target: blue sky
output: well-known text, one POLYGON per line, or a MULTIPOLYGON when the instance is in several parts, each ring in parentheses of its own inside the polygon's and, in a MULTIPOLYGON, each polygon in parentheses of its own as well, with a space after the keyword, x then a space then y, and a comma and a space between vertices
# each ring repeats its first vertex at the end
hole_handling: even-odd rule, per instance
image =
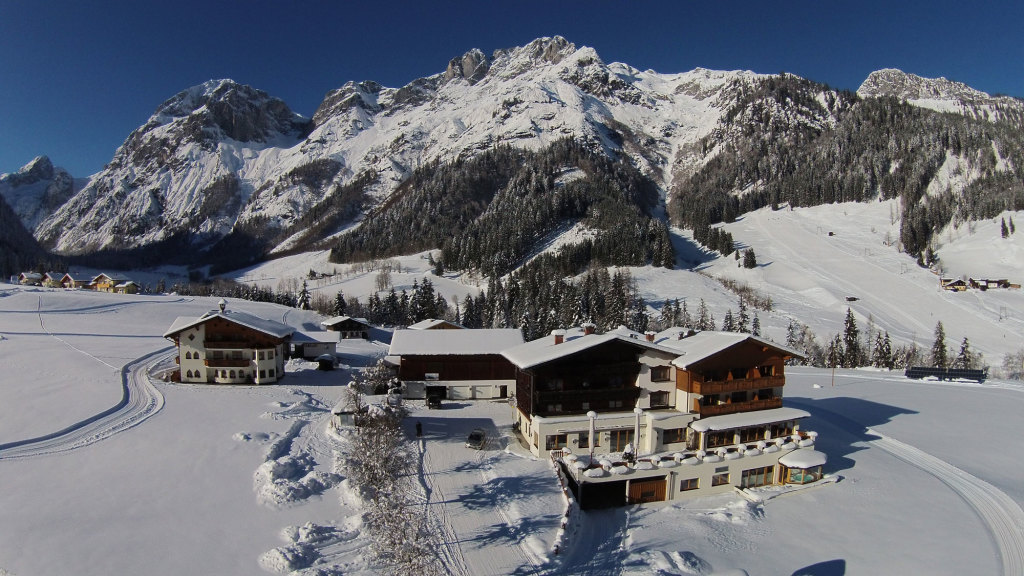
POLYGON ((1024 2, 953 2, 935 0, 925 3, 888 2, 754 2, 530 1, 351 2, 310 0, 264 1, 69 1, 29 2, 0 0, 0 172, 12 172, 42 153, 80 177, 100 170, 131 131, 145 122, 161 102, 186 88, 212 78, 232 78, 284 99, 294 111, 310 117, 326 92, 351 80, 375 80, 392 88, 443 70, 450 59, 476 47, 486 52, 521 45, 541 36, 562 35, 578 46, 593 46, 606 62, 619 61, 669 74, 699 67, 724 70, 747 69, 762 73, 786 72, 854 91, 871 71, 892 66, 926 77, 946 76, 987 92, 1024 97, 1024 2))

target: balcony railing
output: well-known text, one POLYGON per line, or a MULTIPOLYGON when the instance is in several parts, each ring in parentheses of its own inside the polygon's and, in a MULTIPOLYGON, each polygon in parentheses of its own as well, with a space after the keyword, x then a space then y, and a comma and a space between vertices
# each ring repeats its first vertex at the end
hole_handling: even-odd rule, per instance
POLYGON ((207 367, 223 368, 245 368, 250 367, 252 360, 244 358, 240 359, 209 359, 204 360, 204 362, 207 367))
POLYGON ((252 344, 244 341, 213 341, 207 340, 204 344, 207 349, 249 349, 253 348, 252 344))
POLYGON ((748 391, 766 388, 784 387, 785 378, 781 376, 769 376, 770 377, 736 379, 724 381, 700 382, 694 382, 694 392, 702 395, 728 393, 742 391, 748 391))
POLYGON ((699 407, 699 412, 702 417, 713 416, 760 410, 778 408, 782 408, 782 398, 771 398, 773 399, 757 400, 742 402, 738 402, 707 406, 703 405, 699 407))

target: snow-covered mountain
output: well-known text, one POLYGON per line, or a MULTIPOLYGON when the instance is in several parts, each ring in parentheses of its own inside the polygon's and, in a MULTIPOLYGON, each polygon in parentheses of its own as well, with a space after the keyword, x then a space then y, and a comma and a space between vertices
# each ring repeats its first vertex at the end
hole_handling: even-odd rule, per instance
POLYGON ((682 74, 644 73, 622 64, 605 64, 591 47, 578 48, 559 36, 487 55, 475 49, 451 61, 444 72, 389 89, 373 82, 349 83, 327 94, 310 122, 292 114, 284 103, 252 88, 227 81, 212 81, 185 91, 161 105, 148 122, 130 135, 107 167, 81 192, 38 227, 38 237, 61 254, 143 246, 186 233, 195 245, 207 246, 240 227, 258 225, 265 234, 282 231, 340 186, 370 171, 378 177, 367 193, 377 200, 385 198, 419 166, 435 160, 447 161, 504 143, 536 150, 569 135, 611 155, 624 153, 660 184, 690 172, 704 160, 694 144, 716 126, 729 86, 757 78, 753 73, 698 70, 682 74))
POLYGON ((943 112, 953 112, 993 121, 1009 121, 1019 126, 1024 125, 1024 101, 1006 96, 992 96, 959 82, 949 80, 943 77, 934 79, 924 78, 895 69, 883 69, 870 74, 856 92, 862 97, 891 96, 921 107, 943 112))
POLYGON ((53 165, 47 156, 38 156, 15 173, 4 174, 0 175, 0 194, 11 208, 18 216, 27 229, 32 230, 43 220, 55 211, 85 185, 86 180, 75 179, 64 169, 53 165))
MULTIPOLYGON (((781 137, 798 145, 834 128, 853 97, 813 83, 800 94, 763 87, 774 78, 741 71, 719 72, 701 69, 675 74, 641 71, 620 63, 605 64, 592 47, 577 47, 559 36, 488 54, 475 49, 449 61, 444 71, 393 89, 371 81, 350 82, 328 93, 310 120, 293 113, 285 103, 261 91, 226 80, 208 82, 182 92, 161 105, 146 124, 130 135, 106 168, 92 178, 87 186, 34 228, 39 241, 61 254, 163 247, 163 253, 198 254, 222 243, 213 253, 246 253, 250 260, 274 249, 299 249, 354 226, 362 214, 388 209, 388 199, 418 168, 468 158, 503 144, 537 151, 570 137, 593 151, 632 162, 661 192, 664 203, 671 203, 687 181, 723 151, 759 148, 758 140, 781 137)), ((1020 100, 991 97, 962 85, 886 70, 872 74, 860 89, 860 97, 894 96, 933 108, 964 111, 990 121, 1019 118, 1020 100)), ((728 193, 740 196, 761 185, 737 179, 728 193)), ((793 164, 788 160, 763 172, 770 175, 793 164)), ((673 223, 691 226, 685 219, 673 223)))

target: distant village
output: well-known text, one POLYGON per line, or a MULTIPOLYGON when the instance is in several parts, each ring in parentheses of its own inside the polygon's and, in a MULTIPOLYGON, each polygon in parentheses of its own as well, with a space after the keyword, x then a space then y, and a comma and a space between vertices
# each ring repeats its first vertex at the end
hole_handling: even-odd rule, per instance
POLYGON ((22 272, 16 278, 12 278, 12 283, 30 286, 41 286, 55 288, 78 289, 84 289, 102 292, 128 294, 135 294, 141 292, 141 285, 123 275, 102 273, 95 276, 89 276, 75 275, 71 273, 51 272, 42 273, 32 272, 22 272))

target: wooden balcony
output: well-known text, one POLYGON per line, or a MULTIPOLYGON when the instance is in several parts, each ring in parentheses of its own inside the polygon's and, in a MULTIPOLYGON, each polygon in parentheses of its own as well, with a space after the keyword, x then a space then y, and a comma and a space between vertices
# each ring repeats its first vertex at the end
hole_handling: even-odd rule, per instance
POLYGON ((226 359, 210 359, 208 358, 204 360, 204 364, 208 367, 221 368, 247 368, 251 366, 252 360, 247 358, 237 359, 228 358, 226 359))
POLYGON ((250 349, 254 347, 251 343, 240 341, 212 341, 208 340, 204 342, 206 349, 250 349))
POLYGON ((782 397, 769 399, 740 402, 706 406, 699 406, 699 412, 702 417, 714 416, 744 412, 778 408, 782 408, 782 397))
POLYGON ((743 391, 750 391, 768 388, 784 387, 785 379, 783 376, 771 376, 767 377, 729 380, 724 381, 698 382, 693 383, 694 393, 705 395, 729 393, 743 391))

